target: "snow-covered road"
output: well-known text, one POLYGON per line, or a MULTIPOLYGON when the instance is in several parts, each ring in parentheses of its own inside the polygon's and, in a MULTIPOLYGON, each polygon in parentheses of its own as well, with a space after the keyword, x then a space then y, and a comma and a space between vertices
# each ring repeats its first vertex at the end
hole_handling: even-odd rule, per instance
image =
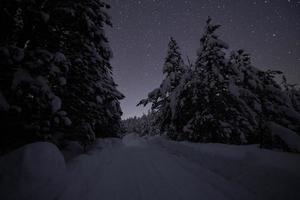
MULTIPOLYGON (((124 137, 121 142, 117 140, 104 144, 105 148, 97 154, 102 162, 98 165, 97 174, 91 179, 87 180, 87 189, 81 194, 83 199, 130 200, 175 200, 179 199, 186 200, 215 199, 213 200, 230 199, 244 200, 249 199, 266 199, 266 197, 272 197, 267 194, 255 194, 255 191, 250 191, 237 182, 230 179, 220 171, 209 166, 210 162, 207 161, 207 166, 203 166, 206 162, 196 162, 186 159, 181 153, 186 151, 181 147, 173 149, 166 148, 166 143, 163 145, 152 140, 148 140, 139 137, 134 134, 131 134, 124 137)), ((62 196, 62 199, 76 199, 76 195, 74 192, 74 187, 70 187, 70 190, 62 196)), ((73 182, 77 184, 78 180, 73 182)), ((224 165, 228 164, 224 161, 224 165)))
POLYGON ((172 200, 187 199, 193 200, 208 199, 218 200, 225 199, 254 199, 253 196, 239 186, 228 181, 214 173, 201 167, 169 153, 164 150, 153 147, 148 145, 139 138, 130 135, 123 140, 124 145, 108 150, 103 151, 101 156, 105 157, 105 164, 99 170, 100 174, 96 183, 94 183, 97 189, 97 194, 92 193, 90 199, 94 199, 98 196, 108 200, 122 200, 126 199, 131 200, 156 200, 164 200, 168 199, 172 200))
MULTIPOLYGON (((37 152, 37 148, 46 149, 39 152, 48 152, 47 160, 42 156, 38 159, 45 159, 43 163, 45 168, 55 161, 55 166, 52 172, 49 166, 46 170, 50 178, 39 179, 40 175, 33 173, 28 166, 32 165, 36 156, 28 157, 28 150, 26 156, 31 162, 27 165, 23 158, 23 165, 27 170, 22 174, 17 168, 19 174, 14 183, 0 182, 6 192, 6 199, 31 199, 86 200, 175 200, 201 200, 212 199, 216 200, 229 199, 245 200, 250 199, 300 199, 300 193, 297 188, 300 184, 300 177, 298 171, 300 164, 300 159, 299 155, 257 149, 255 146, 241 146, 217 144, 197 144, 173 142, 160 137, 141 138, 134 134, 130 134, 121 139, 106 139, 98 140, 97 144, 87 153, 76 157, 65 163, 56 157, 58 153, 53 145, 38 144, 30 148, 37 152), (29 181, 31 186, 16 185, 24 180, 29 181), (7 193, 12 186, 16 187, 11 194, 7 193), (30 180, 28 174, 35 178, 30 180)), ((42 173, 46 171, 35 167, 42 173)), ((5 180, 13 180, 12 177, 5 180)))

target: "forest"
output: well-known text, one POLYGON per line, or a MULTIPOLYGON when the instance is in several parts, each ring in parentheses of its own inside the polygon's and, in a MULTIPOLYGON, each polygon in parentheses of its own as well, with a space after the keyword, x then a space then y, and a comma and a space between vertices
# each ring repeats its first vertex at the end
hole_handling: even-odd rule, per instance
POLYGON ((0 101, 0 191, 0 199, 78 199, 123 199, 187 199, 199 199, 198 186, 208 184, 203 191, 208 199, 278 199, 282 198, 295 199, 300 195, 295 189, 299 182, 299 175, 295 175, 295 167, 300 166, 299 154, 300 150, 300 89, 298 85, 289 82, 283 72, 276 70, 264 70, 257 67, 252 63, 250 53, 242 49, 232 50, 219 34, 220 25, 211 17, 207 17, 199 41, 196 60, 184 59, 180 48, 175 38, 170 34, 164 62, 161 71, 163 78, 160 84, 143 99, 136 99, 137 107, 152 106, 146 115, 122 119, 122 111, 120 103, 126 97, 118 89, 111 63, 113 53, 105 30, 113 25, 108 12, 110 5, 101 0, 0 0, 0 101), (180 190, 185 198, 180 198, 173 192, 172 182, 177 181, 184 184, 186 179, 190 181, 184 189, 180 190), (150 187, 145 179, 158 184, 158 196, 154 197, 154 187, 150 187), (250 178, 264 176, 266 188, 261 191, 259 180, 250 178), (163 191, 164 184, 151 179, 157 177, 165 177, 168 187, 163 191), (270 187, 273 191, 280 187, 274 183, 283 180, 284 186, 273 194, 266 187, 270 187), (124 186, 133 177, 139 180, 135 182, 139 190, 133 185, 124 186), (132 176, 118 179, 119 169, 132 176), (50 185, 38 191, 39 180, 50 185), (232 164, 232 169, 220 167, 224 161, 232 164), (205 165, 212 171, 204 172, 200 166, 205 165), (114 189, 122 195, 113 198, 114 189), (171 181, 174 174, 178 174, 178 179, 171 181), (216 182, 204 183, 202 178, 216 182), (266 172, 274 172, 275 178, 270 176, 266 172), (101 193, 96 189, 97 184, 102 188, 101 193), (263 175, 258 174, 259 169, 263 171, 263 175), (250 189, 252 183, 255 189, 250 189), (214 184, 219 186, 210 188, 214 184))
POLYGON ((116 136, 120 127, 121 111, 119 102, 124 96, 116 89, 116 85, 112 77, 112 68, 109 61, 112 54, 104 32, 104 25, 111 25, 110 18, 103 10, 110 6, 100 1, 94 1, 78 2, 74 8, 74 1, 14 1, 1 1, 1 27, 5 27, 1 33, 0 49, 1 75, 1 118, 1 150, 6 151, 34 141, 49 141, 62 146, 64 140, 75 140, 84 145, 90 144, 98 137, 116 136))
MULTIPOLYGON (((109 15, 104 11, 109 5, 99 1, 87 1, 74 7, 72 1, 46 1, 2 1, 1 12, 1 27, 6 27, 1 33, 1 86, 1 128, 1 151, 5 152, 34 141, 49 141, 63 148, 66 140, 79 141, 84 146, 90 144, 98 137, 117 137, 122 134, 121 125, 121 110, 119 102, 125 96, 117 90, 113 77, 110 59, 112 54, 104 30, 104 25, 112 26, 109 15)), ((290 84, 281 71, 261 70, 252 65, 250 55, 242 49, 228 53, 228 45, 220 39, 216 32, 220 25, 214 24, 211 18, 208 18, 201 38, 196 61, 188 64, 184 62, 177 42, 171 37, 168 45, 168 49, 163 68, 164 79, 159 87, 150 92, 147 98, 140 101, 139 105, 151 104, 151 125, 159 130, 151 134, 167 134, 170 139, 198 142, 213 142, 233 144, 251 144, 258 143, 267 148, 279 148, 292 151, 297 149, 288 146, 288 136, 272 133, 274 127, 281 126, 299 135, 300 131, 300 91, 296 84, 290 84)))
POLYGON ((159 132, 174 140, 186 140, 194 142, 212 142, 232 144, 258 144, 262 147, 269 148, 278 148, 297 152, 297 148, 288 145, 291 138, 283 134, 278 134, 276 130, 280 126, 299 135, 300 91, 296 84, 290 84, 281 71, 261 70, 252 65, 250 55, 241 49, 232 52, 227 56, 226 51, 229 47, 225 42, 221 40, 215 32, 221 26, 212 23, 212 18, 208 18, 203 35, 200 39, 200 45, 196 62, 185 64, 176 41, 171 37, 168 46, 168 50, 163 68, 164 78, 158 88, 149 93, 147 98, 140 101, 137 106, 151 104, 151 112, 146 116, 125 120, 125 126, 128 130, 143 134, 159 132))

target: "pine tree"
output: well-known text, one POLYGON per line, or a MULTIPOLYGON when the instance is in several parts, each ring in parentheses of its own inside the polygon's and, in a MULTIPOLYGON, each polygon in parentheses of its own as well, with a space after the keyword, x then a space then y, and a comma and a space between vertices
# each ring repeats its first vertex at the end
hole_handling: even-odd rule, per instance
POLYGON ((300 89, 296 87, 299 85, 295 84, 289 84, 285 76, 283 74, 282 79, 282 83, 281 83, 283 87, 285 93, 287 97, 287 101, 289 101, 289 104, 298 112, 300 112, 300 89))
POLYGON ((176 42, 173 38, 170 38, 167 54, 163 68, 163 72, 165 77, 160 86, 160 87, 154 90, 148 94, 148 98, 141 101, 138 105, 147 105, 148 103, 152 103, 152 109, 157 117, 157 123, 159 123, 160 128, 162 132, 166 132, 172 137, 177 137, 173 134, 175 134, 176 130, 175 126, 173 122, 177 112, 176 108, 177 104, 177 94, 175 91, 181 80, 181 78, 186 71, 186 67, 183 60, 181 56, 180 50, 176 42))
POLYGON ((227 137, 223 131, 227 129, 221 129, 221 124, 227 125, 223 121, 226 117, 229 108, 228 103, 228 94, 226 90, 226 80, 228 75, 224 50, 228 48, 226 43, 219 39, 218 35, 215 32, 221 25, 215 25, 211 23, 211 18, 208 18, 204 33, 200 40, 201 47, 198 51, 198 55, 190 85, 191 85, 191 102, 188 109, 194 109, 193 116, 189 118, 189 124, 186 126, 191 126, 193 130, 191 134, 188 136, 190 140, 197 141, 212 141, 219 142, 223 140, 227 137))
POLYGON ((40 39, 39 33, 43 34, 48 27, 49 15, 44 9, 44 1, 21 1, 13 0, 11 1, 3 0, 0 7, 1 17, 0 25, 3 30, 0 35, 0 63, 1 67, 0 78, 1 85, 0 88, 1 98, 5 104, 5 109, 1 109, 1 123, 0 127, 1 131, 1 147, 9 149, 26 143, 38 140, 49 140, 55 142, 60 135, 60 131, 71 124, 68 114, 62 110, 62 103, 61 96, 65 91, 65 77, 68 72, 69 62, 61 52, 57 51, 51 51, 45 47, 40 39), (57 122, 62 120, 62 124, 57 122))
POLYGON ((159 135, 160 133, 158 125, 156 122, 156 114, 150 111, 147 113, 140 117, 133 117, 122 121, 125 131, 123 132, 128 133, 135 133, 141 135, 139 136, 152 135, 159 135))
POLYGON ((244 106, 244 111, 246 111, 243 115, 248 119, 248 123, 244 130, 248 143, 254 143, 258 142, 265 147, 271 147, 275 145, 276 141, 274 141, 275 138, 272 134, 269 126, 270 122, 279 124, 290 129, 297 132, 299 130, 297 126, 299 119, 299 115, 295 113, 295 111, 290 100, 274 78, 283 72, 270 70, 264 71, 260 70, 252 66, 249 55, 244 53, 244 51, 240 50, 231 54, 230 63, 237 76, 236 83, 239 90, 239 94, 238 96, 239 100, 244 106))
POLYGON ((58 42, 50 44, 49 48, 58 48, 63 49, 71 64, 68 76, 68 83, 66 86, 67 93, 63 96, 64 101, 68 102, 65 108, 70 115, 74 126, 68 130, 67 138, 79 140, 83 143, 89 143, 93 141, 95 137, 101 137, 116 136, 120 127, 121 111, 119 102, 124 96, 115 88, 117 87, 112 77, 112 68, 109 61, 112 56, 112 52, 110 51, 108 41, 105 35, 104 26, 107 25, 112 26, 109 16, 104 10, 110 8, 109 5, 99 0, 93 0, 83 1, 77 0, 75 1, 57 1, 56 4, 49 4, 49 10, 52 10, 52 20, 53 28, 49 31, 54 32, 51 40, 56 40, 58 42))
MULTIPOLYGON (((261 147, 268 148, 278 147, 287 150, 288 146, 282 137, 272 131, 279 125, 289 129, 299 134, 300 115, 299 114, 299 92, 294 85, 289 85, 284 77, 283 83, 284 91, 276 81, 276 76, 283 74, 278 71, 269 70, 265 71, 258 69, 252 65, 250 55, 241 50, 232 52, 228 60, 225 52, 228 47, 226 43, 222 41, 216 33, 220 26, 212 24, 211 18, 208 18, 204 33, 200 40, 200 46, 195 64, 188 67, 180 74, 178 81, 175 86, 171 86, 170 77, 176 77, 171 75, 172 70, 164 70, 166 76, 160 87, 149 93, 148 98, 139 103, 144 104, 152 103, 152 108, 156 113, 156 120, 160 122, 161 131, 167 132, 168 136, 172 139, 179 140, 188 140, 198 142, 215 142, 239 144, 259 143, 261 147)), ((169 64, 163 69, 174 69, 169 64)))
POLYGON ((110 6, 98 0, 74 1, 60 1, 56 0, 50 1, 45 0, 35 1, 2 0, 1 5, 1 27, 6 27, 0 34, 1 78, 0 99, 4 106, 1 106, 1 126, 2 130, 9 128, 20 135, 4 135, 5 141, 11 140, 11 143, 26 143, 33 140, 46 140, 75 139, 85 145, 93 141, 96 137, 116 136, 120 127, 120 117, 122 113, 118 101, 124 97, 117 89, 112 77, 112 68, 109 62, 112 55, 104 31, 104 25, 111 25, 109 17, 104 10, 110 6), (21 132, 24 138, 20 136, 21 132), (18 142, 13 140, 23 141, 18 142))
POLYGON ((299 134, 300 134, 300 115, 294 107, 290 100, 287 97, 285 93, 277 82, 276 83, 275 77, 283 73, 282 72, 270 70, 265 71, 267 72, 258 72, 258 76, 261 83, 258 87, 258 92, 264 97, 265 101, 265 111, 267 115, 267 119, 266 120, 274 122, 292 130, 299 134))
POLYGON ((240 97, 242 89, 243 70, 246 70, 250 64, 250 57, 241 50, 232 54, 229 62, 225 57, 225 50, 229 47, 226 43, 220 40, 216 32, 220 26, 211 23, 211 18, 207 19, 204 35, 200 39, 201 46, 198 52, 198 57, 190 79, 186 84, 186 88, 182 90, 183 95, 180 96, 187 98, 183 104, 181 113, 186 113, 183 118, 186 124, 182 127, 183 137, 193 141, 214 142, 232 143, 239 144, 249 142, 249 137, 253 135, 253 124, 255 120, 252 115, 252 111, 247 106, 240 97))

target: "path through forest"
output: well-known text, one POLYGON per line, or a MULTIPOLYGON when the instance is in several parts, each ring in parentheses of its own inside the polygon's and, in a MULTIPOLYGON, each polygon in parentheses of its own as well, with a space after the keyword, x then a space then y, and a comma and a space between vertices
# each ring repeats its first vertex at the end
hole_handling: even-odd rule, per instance
MULTIPOLYGON (((134 134, 130 134, 124 137, 122 141, 117 140, 109 140, 103 141, 105 147, 97 154, 101 162, 96 170, 98 174, 88 180, 84 185, 88 186, 86 190, 82 195, 85 199, 91 199, 122 200, 126 199, 135 200, 169 200, 177 200, 184 199, 182 200, 219 199, 217 200, 226 199, 263 199, 263 195, 258 197, 253 191, 251 192, 240 184, 214 169, 210 167, 211 162, 207 162, 207 166, 203 165, 205 162, 199 163, 184 158, 179 152, 185 149, 180 149, 171 152, 162 145, 137 136, 134 134)), ((73 199, 77 196, 73 191, 75 187, 70 187, 71 190, 63 195, 63 199, 73 199)), ((78 184, 77 180, 68 182, 78 184)), ((237 161, 236 166, 241 164, 237 161)), ((241 168, 241 166, 236 167, 241 168)))
POLYGON ((115 138, 99 139, 85 155, 80 151, 81 147, 76 143, 69 145, 69 154, 60 152, 55 145, 45 142, 30 144, 0 158, 0 199, 11 200, 15 199, 72 200, 166 200, 216 200, 228 199, 245 200, 270 199, 275 200, 283 199, 287 200, 300 199, 300 176, 299 172, 300 156, 296 154, 260 149, 255 145, 204 144, 185 142, 175 142, 161 136, 152 136, 140 137, 135 134, 129 134, 121 139, 115 138))

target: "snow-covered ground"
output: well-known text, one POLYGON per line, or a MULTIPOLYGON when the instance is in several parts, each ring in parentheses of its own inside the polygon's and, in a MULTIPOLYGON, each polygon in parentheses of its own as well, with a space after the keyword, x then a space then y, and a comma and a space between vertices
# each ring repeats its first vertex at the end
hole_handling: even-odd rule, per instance
MULTIPOLYGON (((300 165, 300 155, 259 149, 256 145, 244 146, 217 144, 196 144, 185 142, 178 142, 170 141, 162 137, 145 137, 141 138, 134 134, 130 134, 121 139, 104 139, 98 140, 88 153, 76 156, 76 153, 64 153, 66 160, 54 145, 47 143, 35 143, 24 147, 0 158, 0 200, 7 200, 14 199, 18 200, 27 199, 37 200, 41 199, 72 200, 108 200, 112 199, 133 200, 184 199, 188 200, 211 199, 287 199, 300 199, 300 175, 299 171, 300 165)), ((77 146, 73 144, 72 151, 76 151, 77 146)))

